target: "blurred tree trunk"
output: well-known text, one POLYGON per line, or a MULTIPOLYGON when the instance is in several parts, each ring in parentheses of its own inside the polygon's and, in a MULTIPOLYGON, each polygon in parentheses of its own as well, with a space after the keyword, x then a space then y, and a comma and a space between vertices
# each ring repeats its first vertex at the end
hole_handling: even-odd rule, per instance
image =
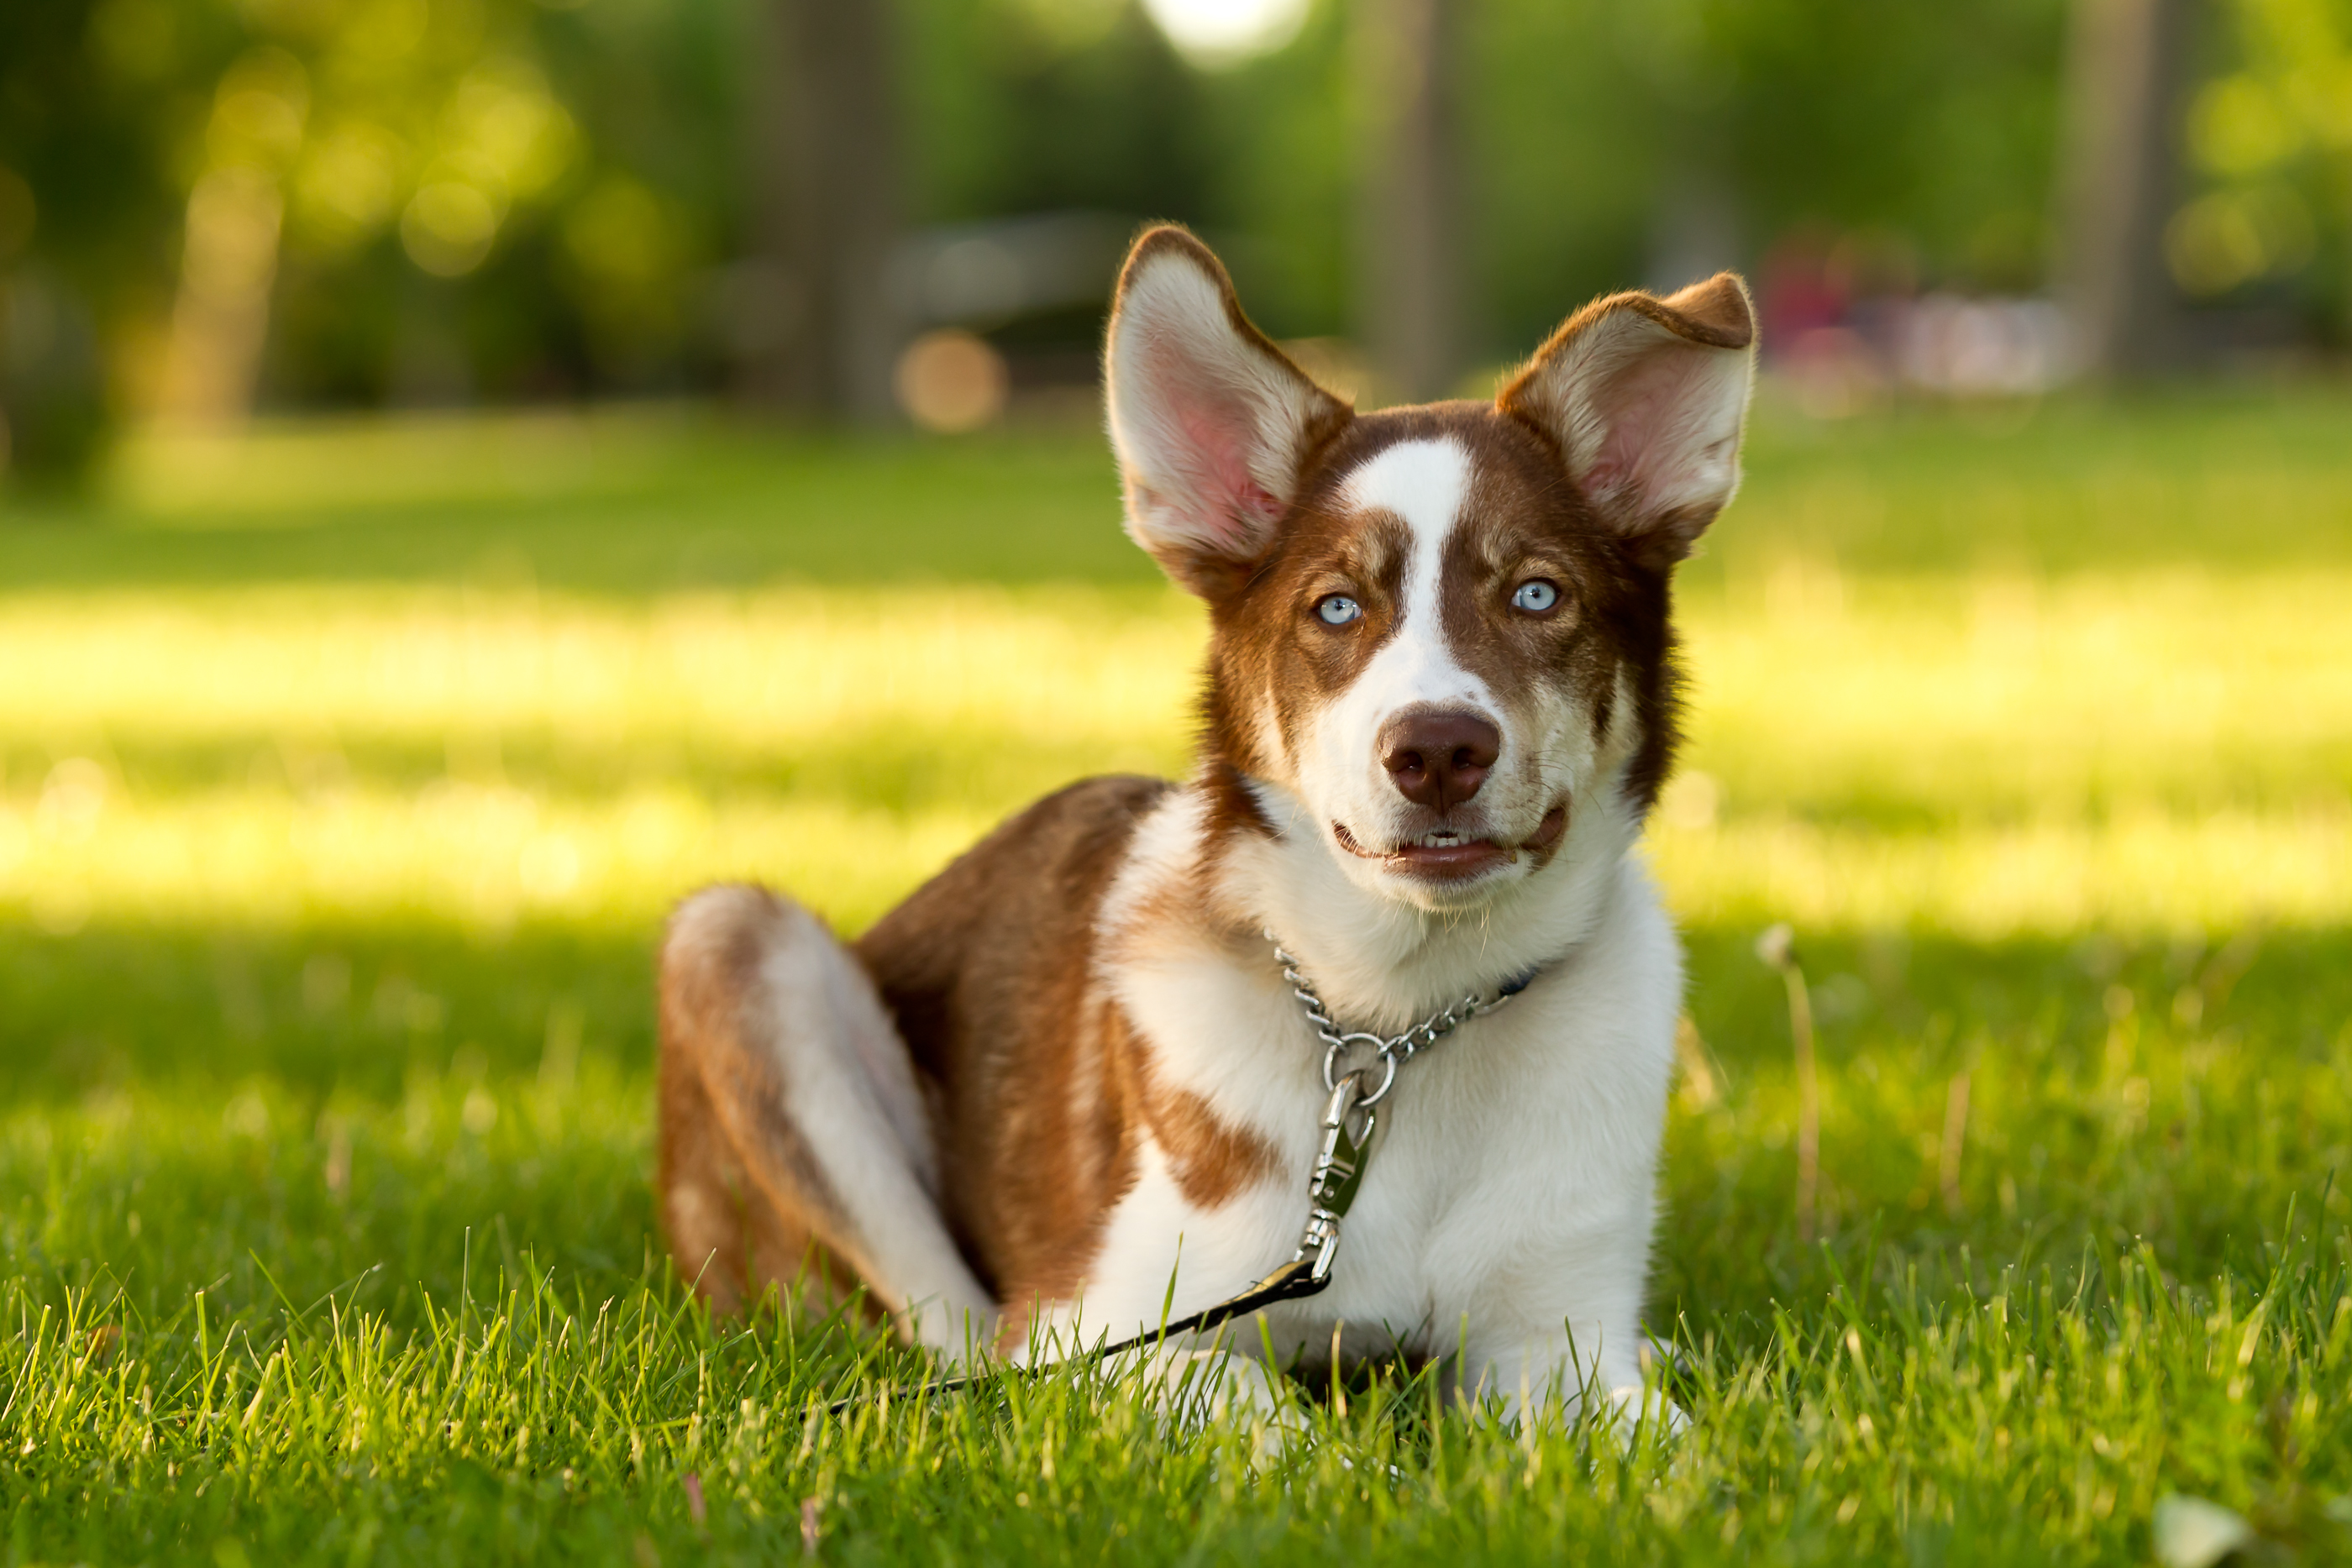
POLYGON ((1457 95, 1461 0, 1362 0, 1358 15, 1359 83, 1368 110, 1359 241, 1360 335, 1384 390, 1409 402, 1450 396, 1466 368, 1463 316, 1465 242, 1457 95))
POLYGON ((160 413, 169 422, 189 428, 235 428, 249 416, 259 378, 278 267, 283 202, 277 179, 262 170, 242 164, 211 170, 198 181, 187 202, 180 275, 171 321, 160 413))
POLYGON ((761 141, 756 152, 758 232, 774 325, 749 368, 749 389, 756 398, 810 414, 876 423, 894 417, 891 375, 903 330, 889 285, 889 265, 899 230, 899 167, 889 0, 769 0, 769 56, 760 74, 761 141))
POLYGON ((2062 184, 2060 282, 2090 373, 2106 378, 2154 372, 2178 361, 2182 351, 2174 287, 2164 260, 2163 230, 2179 192, 2181 121, 2197 0, 2075 0, 2068 70, 2067 135, 2062 184))

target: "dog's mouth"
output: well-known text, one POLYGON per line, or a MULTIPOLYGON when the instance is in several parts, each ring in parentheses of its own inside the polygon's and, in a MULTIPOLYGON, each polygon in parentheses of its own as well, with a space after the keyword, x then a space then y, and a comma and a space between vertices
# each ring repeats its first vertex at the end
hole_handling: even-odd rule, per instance
POLYGON ((1568 810, 1564 800, 1547 812, 1533 834, 1517 845, 1507 845, 1490 837, 1472 837, 1454 828, 1438 827, 1384 851, 1365 848, 1341 823, 1332 823, 1333 834, 1341 847, 1353 855, 1381 863, 1386 870, 1428 881, 1464 882, 1516 861, 1523 851, 1539 855, 1556 844, 1565 830, 1568 810))

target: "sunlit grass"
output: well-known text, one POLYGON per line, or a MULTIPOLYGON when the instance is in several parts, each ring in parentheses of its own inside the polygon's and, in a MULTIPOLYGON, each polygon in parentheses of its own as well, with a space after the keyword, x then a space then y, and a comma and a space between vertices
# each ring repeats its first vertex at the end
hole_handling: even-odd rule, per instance
POLYGON ((1094 440, 1034 434, 971 446, 782 442, 664 411, 268 429, 251 443, 140 445, 94 514, 0 527, 0 1562, 760 1562, 834 1561, 1412 1560, 2145 1562, 2159 1498, 2191 1492, 2243 1511, 2273 1552, 2336 1561, 2352 1538, 2352 465, 2342 392, 2318 392, 1794 425, 1767 410, 1748 489, 1684 588, 1693 741, 1645 848, 1690 938, 1690 1029, 1671 1113, 1651 1326, 1680 1345, 1689 1437, 1628 1456, 1605 1434, 1475 1422, 1411 1379, 1317 1395, 1306 1445, 1268 1469, 1250 1431, 1186 1432, 1080 1373, 981 1397, 825 1419, 809 1403, 869 1358, 877 1381, 911 1372, 875 1341, 807 1318, 722 1333, 667 1279, 652 1207, 650 943, 671 900, 715 876, 774 880, 856 930, 1011 809, 1086 772, 1181 769, 1202 617, 1121 542, 1094 440), (1801 1247, 1790 1218, 1797 1101, 1780 983, 1752 954, 1759 926, 1791 920, 1821 1029, 1821 1247, 1801 1247))
MULTIPOLYGON (((648 927, 680 891, 706 879, 755 875, 779 881, 856 927, 1007 811, 1087 770, 1181 771, 1203 624, 1193 604, 1167 591, 920 587, 609 600, 511 589, 55 594, 19 597, 0 626, 0 664, 47 674, 0 688, 0 901, 51 929, 127 916, 265 922, 401 914, 495 928, 531 915, 648 927)), ((1851 579, 1791 559, 1759 584, 1686 596, 1694 746, 1652 841, 1674 904, 1702 924, 1793 918, 1816 931, 1914 927, 1977 936, 2342 922, 2352 915, 2352 575, 1851 579)))
POLYGON ((901 1357, 803 1315, 731 1335, 688 1307, 650 1247, 644 1075, 551 1037, 534 1071, 500 1074, 467 1047, 387 1097, 255 1081, 226 1093, 103 1091, 73 1108, 0 1115, 0 1301, 5 1499, 37 1552, 89 1561, 767 1561, 801 1552, 807 1509, 824 1557, 877 1563, 974 1555, 1161 1562, 1192 1551, 1234 1562, 1286 1549, 1504 1563, 1565 1552, 1640 1561, 1900 1560, 1925 1551, 1952 1562, 2140 1561, 2157 1500, 2179 1490, 2226 1500, 2272 1537, 2330 1560, 2351 1475, 2352 1324, 2339 1197, 2298 1226, 2259 1210, 2352 1154, 2343 1083, 2352 1047, 2270 1056, 2137 1005, 2125 987, 2099 1030, 2030 1030, 1963 1043, 1874 1027, 1837 1050, 1824 1124, 1828 1246, 1809 1256, 1785 1229, 1787 1084, 1751 1060, 1679 1092, 1659 1291, 1686 1361, 1674 1385, 1695 1427, 1677 1445, 1624 1452, 1606 1430, 1467 1420, 1423 1377, 1302 1399, 1305 1440, 1270 1461, 1251 1428, 1174 1429, 1084 1369, 982 1396, 820 1413, 863 1362, 869 1388, 912 1375, 901 1357), (1978 1104, 1954 1186, 1941 1186, 1946 1071, 1972 1072, 1978 1104))

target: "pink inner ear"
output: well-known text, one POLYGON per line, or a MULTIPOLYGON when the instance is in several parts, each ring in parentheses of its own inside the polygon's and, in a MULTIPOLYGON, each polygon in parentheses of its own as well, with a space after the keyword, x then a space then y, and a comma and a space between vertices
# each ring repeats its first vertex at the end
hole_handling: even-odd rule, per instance
POLYGON ((1597 497, 1614 497, 1639 507, 1678 489, 1718 439, 1712 431, 1717 393, 1712 350, 1667 341, 1641 353, 1597 389, 1595 398, 1606 427, 1601 447, 1586 474, 1587 490, 1597 497))
POLYGON ((1260 528, 1279 518, 1283 504, 1256 480, 1249 457, 1258 435, 1255 421, 1242 402, 1223 392, 1188 355, 1171 353, 1156 357, 1152 366, 1175 449, 1168 455, 1173 483, 1167 488, 1185 524, 1210 548, 1238 554, 1253 553, 1261 540, 1260 528))

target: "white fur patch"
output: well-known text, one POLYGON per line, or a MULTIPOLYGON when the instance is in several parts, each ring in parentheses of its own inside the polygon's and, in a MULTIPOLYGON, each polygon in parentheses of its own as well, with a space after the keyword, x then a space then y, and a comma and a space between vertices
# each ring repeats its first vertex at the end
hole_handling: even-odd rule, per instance
POLYGON ((1468 495, 1470 455, 1457 440, 1403 442, 1383 450, 1349 477, 1343 493, 1358 510, 1390 512, 1405 521, 1411 540, 1397 626, 1333 711, 1338 729, 1363 727, 1363 757, 1370 758, 1370 739, 1386 717, 1409 703, 1461 701, 1491 711, 1492 704, 1483 682, 1460 664, 1447 643, 1443 627, 1442 583, 1444 551, 1468 495))
MULTIPOLYGON (((1344 1224, 1337 1274, 1325 1295, 1269 1310, 1264 1323, 1278 1362, 1341 1341, 1347 1353, 1464 1351, 1460 1385, 1501 1396, 1510 1407, 1575 1400, 1589 1382, 1622 1402, 1643 1400, 1639 1310, 1654 1214, 1653 1193, 1681 982, 1676 942, 1645 876, 1620 841, 1599 844, 1570 878, 1517 884, 1487 940, 1474 929, 1422 929, 1386 951, 1415 949, 1401 967, 1453 996, 1490 984, 1490 966, 1528 961, 1518 941, 1538 931, 1551 946, 1543 977, 1508 1009, 1466 1026, 1402 1074, 1362 1194, 1344 1224)), ((1224 1114, 1259 1130, 1281 1153, 1285 1175, 1207 1211, 1191 1206, 1147 1138, 1134 1184, 1113 1211, 1078 1303, 1064 1303, 1048 1326, 1082 1338, 1129 1333, 1236 1291, 1288 1255, 1304 1214, 1303 1179, 1322 1102, 1316 1040, 1263 955, 1240 961, 1213 939, 1192 947, 1173 929, 1171 942, 1111 970, 1123 1006, 1170 1076, 1206 1086, 1224 1114)), ((1225 894, 1251 898, 1268 872, 1286 884, 1307 868, 1279 845, 1254 845, 1226 863, 1225 894)), ((1351 966, 1308 964, 1344 1019, 1370 1023, 1339 977, 1351 966)), ((1260 1327, 1253 1322, 1229 1330, 1223 1343, 1238 1355, 1260 1354, 1260 1327)), ((1318 948, 1345 953, 1360 934, 1324 931, 1318 948)))
POLYGON ((1415 581, 1434 588, 1436 556, 1456 522, 1468 488, 1471 457, 1459 441, 1449 437, 1397 443, 1383 449, 1349 476, 1342 491, 1348 504, 1358 510, 1384 510, 1403 518, 1415 539, 1415 581))

